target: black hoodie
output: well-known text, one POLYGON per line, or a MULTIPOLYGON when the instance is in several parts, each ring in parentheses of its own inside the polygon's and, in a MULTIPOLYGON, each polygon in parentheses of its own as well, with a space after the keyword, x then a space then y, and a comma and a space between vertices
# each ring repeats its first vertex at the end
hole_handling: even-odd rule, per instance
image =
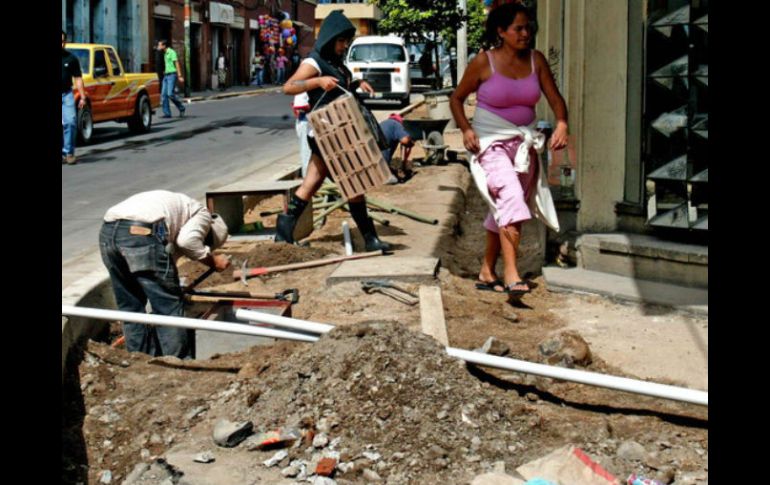
MULTIPOLYGON (((308 55, 317 62, 321 70, 320 76, 332 76, 337 78, 339 85, 349 90, 352 79, 352 74, 344 65, 342 56, 337 56, 334 50, 336 40, 341 37, 352 39, 355 34, 356 28, 344 14, 342 10, 333 10, 325 19, 322 24, 313 51, 308 55)), ((325 91, 321 87, 308 92, 310 106, 319 108, 345 93, 339 89, 334 89, 328 92, 321 98, 325 91)))

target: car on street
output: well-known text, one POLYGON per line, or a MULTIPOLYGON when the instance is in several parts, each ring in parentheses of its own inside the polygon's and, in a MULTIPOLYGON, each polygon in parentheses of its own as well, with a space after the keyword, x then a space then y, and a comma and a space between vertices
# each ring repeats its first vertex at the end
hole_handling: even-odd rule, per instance
MULTIPOLYGON (((87 144, 92 138, 94 124, 109 121, 126 122, 130 131, 134 133, 146 133, 151 129, 153 111, 160 106, 160 82, 156 73, 126 73, 115 49, 111 45, 97 44, 68 43, 65 48, 79 59, 87 100, 86 106, 78 111, 78 136, 80 144, 87 144)), ((75 96, 77 105, 80 96, 76 89, 75 96)))
POLYGON ((384 100, 396 101, 402 106, 408 105, 410 101, 411 83, 409 73, 409 65, 404 40, 399 37, 390 35, 388 36, 363 36, 355 39, 348 50, 346 58, 346 65, 353 75, 353 79, 362 79, 367 81, 376 92, 372 95, 362 94, 362 99, 375 101, 384 100))

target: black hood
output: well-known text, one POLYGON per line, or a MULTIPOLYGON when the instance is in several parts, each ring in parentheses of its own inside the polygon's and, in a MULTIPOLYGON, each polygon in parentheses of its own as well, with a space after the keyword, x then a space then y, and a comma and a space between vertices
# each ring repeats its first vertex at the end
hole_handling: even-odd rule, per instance
POLYGON ((342 10, 334 10, 325 18, 320 28, 318 37, 314 46, 314 50, 320 54, 333 55, 333 46, 328 45, 340 37, 353 38, 355 34, 356 29, 349 19, 344 15, 342 10))

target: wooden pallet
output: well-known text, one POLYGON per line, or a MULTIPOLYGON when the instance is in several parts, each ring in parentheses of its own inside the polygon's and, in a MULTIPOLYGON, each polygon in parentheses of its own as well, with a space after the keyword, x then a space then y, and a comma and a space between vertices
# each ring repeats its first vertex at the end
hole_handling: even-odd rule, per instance
POLYGON ((347 199, 353 198, 382 185, 390 178, 390 171, 374 138, 364 119, 355 99, 347 93, 323 107, 308 114, 308 120, 313 128, 316 142, 333 179, 347 199))

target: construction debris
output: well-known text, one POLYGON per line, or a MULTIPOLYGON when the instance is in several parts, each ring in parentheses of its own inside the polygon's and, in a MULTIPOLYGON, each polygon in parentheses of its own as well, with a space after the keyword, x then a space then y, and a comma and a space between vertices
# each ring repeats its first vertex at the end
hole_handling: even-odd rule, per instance
POLYGON ((237 422, 232 422, 225 419, 221 419, 215 424, 212 435, 213 439, 216 444, 223 447, 232 447, 236 446, 252 434, 253 427, 253 423, 249 421, 237 422))

